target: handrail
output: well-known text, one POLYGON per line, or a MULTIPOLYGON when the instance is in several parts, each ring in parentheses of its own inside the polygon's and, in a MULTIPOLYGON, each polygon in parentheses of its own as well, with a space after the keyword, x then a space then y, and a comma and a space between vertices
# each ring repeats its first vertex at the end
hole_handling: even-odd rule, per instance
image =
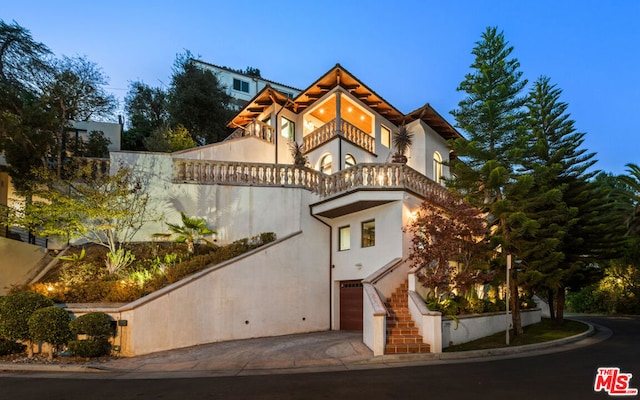
POLYGON ((276 164, 228 162, 174 158, 174 182, 180 183, 291 187, 304 188, 325 198, 359 189, 379 189, 408 190, 424 198, 433 197, 446 200, 449 195, 447 189, 404 164, 384 163, 358 164, 329 176, 313 169, 287 164, 276 164))
POLYGON ((345 120, 340 120, 340 126, 337 125, 336 119, 333 119, 310 133, 303 138, 305 153, 309 152, 337 136, 341 136, 345 139, 371 153, 374 153, 375 140, 373 136, 345 120))

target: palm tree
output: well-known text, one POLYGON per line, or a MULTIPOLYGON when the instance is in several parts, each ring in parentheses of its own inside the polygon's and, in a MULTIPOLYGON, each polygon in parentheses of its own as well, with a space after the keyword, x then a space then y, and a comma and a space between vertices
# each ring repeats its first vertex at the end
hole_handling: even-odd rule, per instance
POLYGON ((176 242, 187 244, 188 253, 194 253, 196 245, 200 243, 204 235, 217 233, 206 226, 206 222, 204 218, 189 217, 183 212, 181 212, 182 226, 168 223, 167 224, 171 232, 178 235, 176 242))
POLYGON ((407 163, 407 158, 405 154, 407 150, 411 147, 413 140, 414 134, 408 130, 406 126, 402 125, 393 135, 393 144, 395 148, 396 152, 392 158, 392 162, 397 163, 407 163))
POLYGON ((626 164, 628 175, 620 176, 620 180, 626 185, 626 194, 625 204, 626 210, 625 223, 627 230, 627 235, 632 236, 640 234, 640 168, 637 164, 626 164))

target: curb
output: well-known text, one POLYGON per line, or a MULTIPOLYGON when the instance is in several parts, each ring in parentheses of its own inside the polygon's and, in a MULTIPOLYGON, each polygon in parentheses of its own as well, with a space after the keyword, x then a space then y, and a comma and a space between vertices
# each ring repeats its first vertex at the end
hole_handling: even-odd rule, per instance
MULTIPOLYGON (((100 374, 121 373, 127 374, 131 373, 154 374, 186 374, 211 373, 216 372, 223 375, 232 375, 290 373, 310 371, 328 371, 356 369, 369 367, 373 368, 402 364, 455 361, 466 360, 479 360, 486 358, 512 356, 516 357, 528 355, 533 352, 547 350, 576 343, 595 335, 596 331, 594 324, 584 321, 578 321, 587 325, 588 329, 580 334, 557 340, 527 345, 481 350, 475 350, 445 353, 390 355, 375 356, 367 359, 347 360, 343 359, 337 364, 335 358, 325 363, 319 362, 314 365, 294 366, 287 368, 265 365, 261 368, 243 368, 226 371, 148 371, 139 371, 135 369, 125 369, 113 368, 106 365, 74 365, 70 364, 58 365, 16 364, 0 363, 0 372, 47 372, 100 374)), ((598 331, 602 333, 600 338, 590 343, 586 343, 581 346, 597 343, 610 337, 612 333, 609 329, 598 325, 598 331)))

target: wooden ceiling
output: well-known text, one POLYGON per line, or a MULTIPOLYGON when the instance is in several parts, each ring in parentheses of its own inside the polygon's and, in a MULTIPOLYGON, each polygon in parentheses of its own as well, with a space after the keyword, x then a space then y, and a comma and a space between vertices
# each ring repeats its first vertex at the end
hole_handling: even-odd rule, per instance
POLYGON ((302 92, 297 98, 293 99, 268 86, 259 93, 229 122, 228 126, 235 128, 239 126, 243 126, 257 118, 269 107, 275 103, 296 113, 301 113, 313 105, 328 92, 338 86, 347 91, 365 105, 397 126, 411 122, 417 119, 421 119, 444 138, 449 139, 462 136, 428 104, 406 115, 403 114, 340 65, 336 64, 333 68, 302 92))

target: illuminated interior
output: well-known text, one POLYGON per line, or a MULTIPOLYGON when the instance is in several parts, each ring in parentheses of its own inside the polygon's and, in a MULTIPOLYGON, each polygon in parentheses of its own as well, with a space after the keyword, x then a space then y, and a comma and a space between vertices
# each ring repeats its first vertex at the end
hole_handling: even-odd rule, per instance
MULTIPOLYGON (((342 95, 341 100, 340 113, 341 119, 346 121, 355 126, 362 131, 373 136, 373 116, 351 100, 348 96, 342 95)), ((305 115, 304 122, 304 135, 308 134, 336 118, 336 96, 333 95, 315 107, 310 112, 305 115)))

